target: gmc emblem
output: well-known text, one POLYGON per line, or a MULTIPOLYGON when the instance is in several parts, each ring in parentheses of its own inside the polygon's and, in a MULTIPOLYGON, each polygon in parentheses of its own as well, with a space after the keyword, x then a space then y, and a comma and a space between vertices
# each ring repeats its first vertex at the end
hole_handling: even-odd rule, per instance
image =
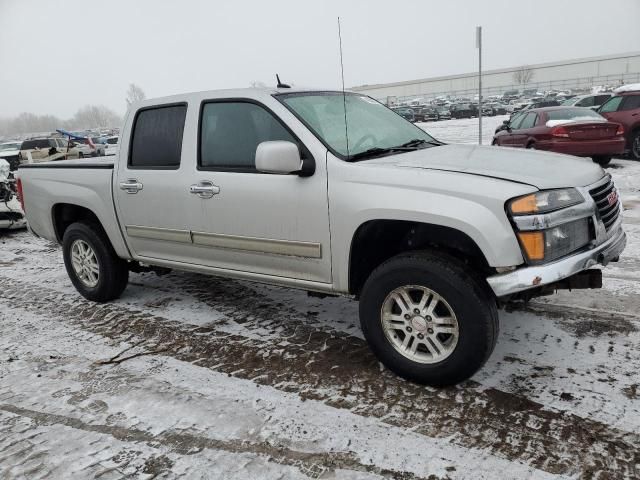
POLYGON ((616 190, 613 190, 607 197, 608 202, 610 206, 614 206, 618 201, 618 194, 616 190))

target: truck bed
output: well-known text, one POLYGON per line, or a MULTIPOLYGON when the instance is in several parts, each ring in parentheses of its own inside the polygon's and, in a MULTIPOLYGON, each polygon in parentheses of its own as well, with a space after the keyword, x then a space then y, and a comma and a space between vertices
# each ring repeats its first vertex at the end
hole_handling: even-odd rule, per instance
POLYGON ((62 240, 57 232, 56 223, 65 217, 64 210, 70 208, 83 208, 95 215, 107 234, 117 254, 123 258, 128 258, 129 253, 119 228, 114 206, 112 190, 114 159, 104 159, 97 158, 46 162, 21 165, 16 173, 21 182, 24 196, 25 210, 28 214, 29 229, 38 236, 57 242, 62 240))

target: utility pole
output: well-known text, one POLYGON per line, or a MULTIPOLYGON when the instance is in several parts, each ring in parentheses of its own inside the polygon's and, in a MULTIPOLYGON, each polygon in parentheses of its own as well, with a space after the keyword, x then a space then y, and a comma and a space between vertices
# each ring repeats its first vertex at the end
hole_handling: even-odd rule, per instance
POLYGON ((476 47, 478 50, 478 89, 479 93, 478 108, 479 130, 479 139, 478 141, 479 145, 482 145, 482 27, 477 25, 476 30, 476 47))

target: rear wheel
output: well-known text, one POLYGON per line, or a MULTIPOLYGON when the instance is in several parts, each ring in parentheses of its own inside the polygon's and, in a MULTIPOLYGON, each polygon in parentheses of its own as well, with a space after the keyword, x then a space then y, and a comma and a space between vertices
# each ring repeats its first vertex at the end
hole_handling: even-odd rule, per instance
POLYGON ((592 157, 593 161, 601 166, 605 167, 605 166, 609 165, 612 159, 610 156, 596 156, 592 157))
POLYGON ((636 130, 632 135, 631 140, 631 145, 630 154, 632 159, 636 160, 640 160, 640 130, 636 130))
POLYGON ((78 158, 84 158, 84 156, 83 152, 79 152, 78 154, 78 158))
POLYGON ((535 150, 536 148, 536 146, 534 142, 530 142, 526 147, 527 149, 531 149, 535 150))
POLYGON ((98 302, 105 302, 119 297, 126 287, 129 273, 127 262, 118 257, 105 234, 100 227, 94 224, 73 223, 66 230, 63 237, 63 255, 66 270, 73 284, 80 294, 90 300, 98 302))
POLYGON ((495 301, 473 271, 453 257, 429 252, 418 252, 394 257, 377 268, 365 283, 360 300, 360 318, 363 332, 373 352, 388 368, 404 378, 420 383, 438 386, 451 385, 467 379, 480 369, 492 353, 498 334, 498 316, 495 301))

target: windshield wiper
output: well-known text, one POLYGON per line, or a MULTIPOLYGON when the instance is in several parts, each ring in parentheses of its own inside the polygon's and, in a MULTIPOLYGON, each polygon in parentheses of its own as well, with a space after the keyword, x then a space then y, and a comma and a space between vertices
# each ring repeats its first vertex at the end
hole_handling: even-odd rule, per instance
POLYGON ((413 139, 399 146, 402 147, 415 147, 426 144, 437 146, 443 145, 443 143, 435 140, 430 141, 422 139, 413 139))
POLYGON ((394 151, 408 151, 413 149, 405 147, 389 147, 387 148, 375 147, 369 149, 350 156, 349 159, 351 161, 385 154, 390 153, 394 151))
POLYGON ((437 146, 444 145, 443 143, 436 141, 430 141, 422 139, 414 139, 399 146, 381 148, 383 147, 374 147, 350 156, 348 160, 352 161, 370 157, 378 156, 396 152, 407 152, 416 150, 419 146, 428 144, 430 145, 437 146))

